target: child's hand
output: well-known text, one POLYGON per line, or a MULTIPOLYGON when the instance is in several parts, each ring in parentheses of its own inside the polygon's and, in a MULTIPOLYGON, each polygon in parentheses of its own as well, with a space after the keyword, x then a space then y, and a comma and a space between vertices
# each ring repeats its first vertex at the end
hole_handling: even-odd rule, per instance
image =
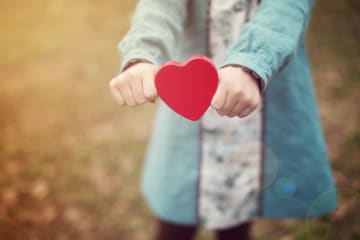
POLYGON ((117 103, 123 106, 131 106, 131 107, 143 104, 147 102, 152 102, 157 98, 157 93, 154 81, 155 77, 158 67, 153 64, 145 62, 140 62, 133 65, 117 76, 110 81, 109 86, 111 92, 113 96, 117 103))
POLYGON ((211 103, 212 107, 216 109, 218 113, 222 116, 234 117, 235 116, 244 117, 248 115, 259 105, 260 101, 260 93, 257 81, 252 75, 244 70, 240 67, 227 66, 223 68, 218 71, 219 75, 219 85, 217 90, 213 98, 211 103))

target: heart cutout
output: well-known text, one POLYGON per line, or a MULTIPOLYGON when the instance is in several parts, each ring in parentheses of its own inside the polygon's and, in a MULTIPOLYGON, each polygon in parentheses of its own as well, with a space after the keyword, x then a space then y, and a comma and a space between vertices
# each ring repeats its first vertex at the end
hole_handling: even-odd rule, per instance
POLYGON ((203 56, 194 56, 183 64, 178 62, 171 61, 164 64, 157 72, 155 78, 155 84, 159 97, 172 109, 177 113, 186 118, 195 121, 201 118, 202 116, 207 110, 215 93, 219 82, 217 70, 213 63, 207 58, 203 56))

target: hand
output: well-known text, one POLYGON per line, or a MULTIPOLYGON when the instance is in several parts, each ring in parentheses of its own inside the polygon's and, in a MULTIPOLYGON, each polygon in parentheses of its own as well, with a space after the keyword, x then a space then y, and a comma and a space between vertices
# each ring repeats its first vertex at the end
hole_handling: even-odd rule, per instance
POLYGON ((260 102, 260 93, 257 81, 252 75, 240 67, 227 66, 223 68, 218 71, 219 75, 219 84, 216 92, 212 100, 211 106, 216 109, 219 115, 223 116, 234 117, 236 116, 241 117, 245 117, 251 113, 258 106, 260 102))
POLYGON ((153 64, 146 62, 138 62, 127 69, 116 77, 111 80, 109 84, 109 87, 112 94, 117 103, 123 106, 128 106, 132 107, 143 104, 147 102, 152 102, 157 98, 157 93, 154 81, 155 77, 158 67, 153 64))

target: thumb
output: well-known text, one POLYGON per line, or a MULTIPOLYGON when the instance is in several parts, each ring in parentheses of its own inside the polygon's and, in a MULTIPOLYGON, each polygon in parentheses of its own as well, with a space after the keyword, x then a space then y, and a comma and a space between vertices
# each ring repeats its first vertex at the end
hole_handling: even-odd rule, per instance
POLYGON ((212 99, 211 106, 217 110, 218 110, 222 109, 225 104, 226 100, 227 93, 225 89, 221 83, 220 83, 212 99))
POLYGON ((155 86, 154 75, 150 74, 150 75, 145 76, 143 80, 143 93, 146 99, 151 102, 154 102, 158 96, 157 91, 155 86))

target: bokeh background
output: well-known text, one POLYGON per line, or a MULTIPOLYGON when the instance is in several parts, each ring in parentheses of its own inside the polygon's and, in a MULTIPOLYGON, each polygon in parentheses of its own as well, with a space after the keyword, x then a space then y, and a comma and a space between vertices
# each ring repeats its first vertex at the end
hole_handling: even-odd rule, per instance
MULTIPOLYGON (((127 31, 136 1, 124 0, 80 0, 74 1, 66 0, 0 1, 0 216, 0 240, 82 239, 123 240, 147 240, 154 233, 155 221, 138 190, 143 156, 153 121, 155 105, 151 104, 131 109, 121 108, 112 100, 108 88, 108 81, 118 73, 120 59, 117 52, 117 43, 127 31)), ((320 110, 330 157, 339 191, 340 203, 336 212, 323 218, 299 221, 289 220, 275 221, 259 219, 254 228, 255 239, 279 240, 360 239, 360 160, 359 97, 360 59, 360 0, 318 0, 307 38, 320 110)), ((212 233, 201 229, 197 239, 212 239, 212 233)))

